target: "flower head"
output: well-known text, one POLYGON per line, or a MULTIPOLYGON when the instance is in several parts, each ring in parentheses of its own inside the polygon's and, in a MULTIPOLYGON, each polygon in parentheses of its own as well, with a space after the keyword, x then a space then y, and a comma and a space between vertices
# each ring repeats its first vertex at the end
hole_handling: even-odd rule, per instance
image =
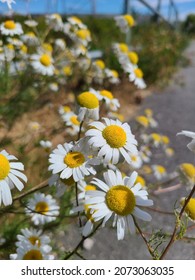
POLYGON ((131 233, 135 233, 135 229, 134 218, 138 218, 147 221, 151 221, 151 216, 147 213, 139 208, 145 205, 145 207, 153 205, 152 200, 149 200, 147 191, 142 189, 141 185, 139 183, 135 184, 137 173, 133 172, 131 176, 122 178, 122 172, 109 170, 104 173, 104 182, 96 178, 91 182, 102 190, 100 191, 88 191, 87 194, 88 198, 85 203, 88 204, 90 209, 94 210, 92 217, 95 222, 103 219, 103 226, 114 215, 113 227, 117 224, 117 236, 119 240, 123 239, 125 234, 125 229, 128 228, 131 233))
POLYGON ((118 163, 121 154, 128 163, 132 162, 131 161, 128 152, 136 154, 138 149, 136 148, 137 142, 134 136, 131 132, 130 126, 126 123, 122 123, 118 120, 112 120, 104 117, 105 124, 101 122, 94 122, 90 124, 92 128, 87 131, 85 136, 89 136, 88 144, 93 148, 91 149, 95 149, 99 148, 98 157, 102 158, 104 162, 109 163, 110 161, 114 164, 118 163))
POLYGON ((12 204, 12 198, 10 189, 11 189, 15 186, 20 192, 24 187, 24 185, 21 180, 22 180, 27 183, 27 177, 20 171, 24 171, 24 167, 22 163, 18 162, 16 157, 12 155, 10 155, 4 150, 0 152, 0 206, 2 201, 5 206, 12 204))

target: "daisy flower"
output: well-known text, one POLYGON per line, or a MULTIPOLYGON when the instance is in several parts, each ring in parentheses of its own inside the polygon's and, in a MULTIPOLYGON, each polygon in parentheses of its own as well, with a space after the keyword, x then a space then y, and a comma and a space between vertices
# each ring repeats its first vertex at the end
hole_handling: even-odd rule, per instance
POLYGON ((24 228, 26 229, 21 229, 21 233, 23 234, 18 234, 17 237, 18 241, 16 243, 17 247, 21 247, 23 244, 24 243, 31 245, 37 245, 40 249, 40 247, 46 252, 47 252, 51 251, 51 247, 48 245, 51 241, 49 237, 45 235, 42 235, 42 230, 39 230, 31 228, 32 229, 24 228))
POLYGON ((179 133, 176 134, 178 135, 182 135, 192 138, 192 141, 187 145, 188 149, 189 149, 193 152, 195 152, 195 132, 188 131, 184 130, 183 130, 179 133))
POLYGON ((70 16, 72 17, 68 17, 67 20, 71 25, 78 27, 81 29, 84 29, 82 28, 86 29, 86 25, 84 25, 82 21, 77 17, 75 16, 70 16))
POLYGON ((169 147, 167 148, 165 148, 165 152, 166 156, 171 157, 173 156, 175 152, 173 151, 175 150, 169 147))
POLYGON ((53 65, 53 58, 48 53, 47 53, 40 54, 35 54, 31 56, 32 63, 31 61, 31 63, 36 72, 41 73, 39 74, 51 76, 54 74, 55 69, 53 65))
POLYGON ((4 150, 0 152, 0 206, 2 201, 5 206, 12 204, 12 198, 10 189, 11 189, 15 186, 20 192, 24 187, 24 185, 21 180, 22 180, 27 183, 27 177, 20 171, 24 171, 24 167, 22 163, 18 162, 17 163, 17 158, 15 156, 11 155, 4 150))
POLYGON ((117 71, 115 70, 113 70, 106 68, 105 71, 106 78, 108 78, 108 81, 113 84, 118 84, 120 82, 119 77, 119 75, 117 71))
POLYGON ((80 122, 78 120, 78 116, 72 112, 69 112, 69 113, 62 115, 62 119, 63 119, 66 125, 70 127, 67 131, 70 135, 74 135, 78 134, 78 133, 80 129, 80 122))
POLYGON ((151 140, 153 145, 154 145, 154 147, 158 148, 162 142, 162 139, 160 134, 155 133, 151 133, 149 136, 150 140, 151 140))
POLYGON ((126 33, 128 32, 129 28, 134 26, 135 24, 134 18, 130 15, 126 14, 126 15, 117 16, 115 17, 116 25, 120 28, 121 32, 126 33))
POLYGON ((141 69, 136 66, 130 66, 129 69, 129 80, 135 84, 139 89, 143 89, 146 88, 146 85, 143 79, 143 73, 141 69))
POLYGON ((38 22, 34 20, 30 19, 31 20, 25 20, 24 23, 26 25, 29 27, 36 27, 38 24, 38 22))
MULTIPOLYGON (((195 219, 195 198, 190 198, 190 199, 185 208, 185 210, 184 210, 189 217, 194 223, 195 219)), ((183 206, 185 202, 186 198, 182 198, 180 201, 180 204, 183 206)))
POLYGON ((193 164, 189 163, 184 163, 180 164, 180 165, 178 169, 179 174, 181 177, 181 181, 188 186, 192 187, 194 185, 195 181, 195 166, 193 164))
POLYGON ((71 112, 71 108, 69 106, 65 105, 64 106, 60 106, 58 111, 61 116, 67 113, 71 112))
POLYGON ((20 35, 24 33, 23 32, 22 27, 20 23, 16 23, 12 20, 8 20, 4 22, 0 25, 0 30, 2 35, 12 36, 16 35, 20 35))
POLYGON ((54 43, 56 47, 62 51, 64 51, 66 48, 66 44, 64 40, 60 38, 56 39, 54 43))
POLYGON ((14 4, 17 3, 13 0, 0 0, 2 3, 7 3, 9 9, 12 9, 12 6, 11 6, 13 2, 14 4))
POLYGON ((26 33, 22 36, 22 40, 27 44, 31 46, 37 45, 39 41, 34 32, 30 31, 32 32, 28 32, 26 33))
POLYGON ((92 149, 96 149, 99 148, 98 157, 103 159, 107 163, 111 162, 113 164, 118 164, 120 155, 122 155, 126 161, 130 164, 131 163, 130 158, 128 152, 135 154, 137 153, 137 142, 134 136, 131 132, 130 126, 126 123, 122 123, 118 120, 113 120, 106 118, 104 118, 105 125, 101 122, 92 122, 90 125, 92 128, 87 131, 86 134, 89 138, 88 142, 92 149))
POLYGON ((139 183, 140 185, 141 183, 142 188, 145 189, 146 189, 146 183, 145 179, 141 176, 138 175, 136 179, 135 184, 139 183))
POLYGON ((61 16, 58 14, 49 14, 51 15, 46 15, 46 23, 51 26, 53 30, 58 31, 62 31, 64 26, 61 16))
POLYGON ((54 92, 57 92, 59 89, 59 87, 57 83, 54 82, 49 84, 49 89, 54 92))
POLYGON ((55 186, 57 190, 56 196, 59 197, 63 196, 63 195, 67 189, 73 186, 74 184, 75 186, 75 182, 72 175, 70 178, 66 179, 61 179, 59 175, 60 174, 53 174, 48 181, 49 186, 55 186))
POLYGON ((88 44, 91 40, 91 35, 89 30, 87 29, 78 29, 80 30, 76 30, 75 33, 75 39, 78 43, 83 45, 85 46, 89 45, 88 44))
POLYGON ((142 115, 138 116, 135 118, 135 119, 139 125, 145 128, 148 128, 149 126, 149 121, 147 117, 142 115))
POLYGON ((80 200, 85 198, 86 196, 86 192, 89 191, 96 190, 96 187, 94 185, 88 184, 83 180, 80 180, 77 185, 79 190, 81 191, 79 194, 78 198, 80 199, 80 200))
POLYGON ((42 225, 44 224, 55 220, 59 214, 59 207, 57 204, 55 199, 53 199, 51 195, 46 195, 42 193, 35 193, 33 198, 29 199, 26 210, 27 215, 31 216, 31 218, 32 222, 36 225, 42 225))
POLYGON ((95 159, 90 159, 89 156, 88 152, 85 150, 84 146, 84 142, 80 141, 75 145, 72 144, 74 143, 66 143, 63 145, 59 144, 55 150, 50 154, 49 160, 50 164, 49 169, 54 174, 60 174, 60 178, 63 179, 67 179, 73 176, 74 181, 77 182, 87 176, 91 174, 96 174, 96 173, 95 169, 90 165, 95 165, 100 163, 95 159))
POLYGON ((53 255, 49 255, 49 252, 45 252, 45 250, 41 247, 36 246, 38 245, 30 245, 25 242, 23 242, 19 245, 21 246, 17 248, 16 253, 17 254, 11 254, 10 257, 11 260, 53 260, 54 258, 54 256, 53 255))
POLYGON ((47 140, 48 141, 42 140, 38 143, 40 143, 40 146, 44 148, 46 152, 49 152, 52 146, 52 142, 47 140))
POLYGON ((145 111, 144 111, 148 119, 150 126, 150 127, 155 128, 158 126, 158 122, 153 118, 153 111, 150 109, 145 109, 145 111))
POLYGON ((90 89, 90 92, 95 93, 93 94, 97 94, 96 95, 100 101, 104 101, 107 108, 107 109, 111 109, 113 111, 117 111, 120 106, 118 99, 114 98, 113 94, 110 91, 106 90, 95 91, 94 89, 90 89))
POLYGON ((149 162, 151 158, 152 154, 152 153, 149 147, 145 145, 142 145, 140 148, 140 156, 143 162, 149 162))
POLYGON ((98 120, 99 118, 99 101, 95 94, 91 93, 90 91, 86 91, 77 96, 77 101, 79 105, 80 106, 78 115, 78 119, 80 122, 84 120, 86 121, 91 119, 94 120, 98 120))
POLYGON ((165 167, 164 167, 161 165, 153 165, 152 167, 154 174, 154 175, 156 178, 156 179, 160 180, 164 178, 165 176, 166 178, 167 173, 165 167))
POLYGON ((130 152, 129 156, 130 156, 131 163, 130 161, 130 166, 135 169, 137 169, 141 168, 142 164, 143 164, 141 156, 140 157, 139 153, 135 154, 131 154, 130 152))
POLYGON ((113 226, 117 225, 117 234, 118 240, 124 239, 125 232, 126 228, 132 233, 136 231, 133 217, 141 219, 145 221, 151 221, 151 216, 147 213, 140 209, 140 205, 145 207, 153 205, 153 201, 148 199, 148 195, 147 191, 142 189, 141 185, 139 183, 135 184, 137 176, 137 172, 133 172, 131 176, 122 178, 122 175, 120 171, 115 171, 109 170, 103 174, 105 182, 102 181, 96 178, 91 182, 101 189, 101 191, 88 191, 86 195, 90 197, 85 202, 89 207, 90 209, 94 210, 92 217, 94 220, 96 222, 103 219, 103 226, 113 215, 114 217, 113 226))

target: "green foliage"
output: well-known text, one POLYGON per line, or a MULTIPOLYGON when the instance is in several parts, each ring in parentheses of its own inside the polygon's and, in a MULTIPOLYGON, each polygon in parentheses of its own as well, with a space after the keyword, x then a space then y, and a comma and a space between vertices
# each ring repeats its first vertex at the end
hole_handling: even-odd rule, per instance
POLYGON ((186 19, 183 25, 183 27, 184 31, 190 34, 195 34, 195 14, 189 14, 186 19))

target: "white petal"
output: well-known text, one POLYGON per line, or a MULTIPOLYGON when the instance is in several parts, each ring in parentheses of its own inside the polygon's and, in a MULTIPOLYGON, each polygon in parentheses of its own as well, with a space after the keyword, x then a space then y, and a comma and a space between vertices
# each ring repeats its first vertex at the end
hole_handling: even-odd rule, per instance
POLYGON ((129 215, 125 218, 127 218, 127 223, 130 233, 135 234, 136 232, 135 224, 134 223, 133 219, 131 215, 129 215))
POLYGON ((124 239, 125 231, 125 219, 122 217, 118 217, 117 224, 117 236, 118 240, 122 240, 124 239))
POLYGON ((9 187, 5 181, 1 181, 0 188, 1 197, 0 199, 2 199, 3 203, 5 206, 13 204, 12 203, 12 199, 11 192, 9 187))
POLYGON ((24 170, 24 165, 22 163, 18 162, 10 162, 10 167, 14 169, 20 170, 24 170))
POLYGON ((142 220, 147 221, 151 221, 152 218, 151 215, 146 212, 142 210, 137 207, 135 207, 133 213, 134 216, 142 220))
POLYGON ((134 184, 137 178, 138 173, 135 171, 131 174, 130 178, 126 181, 126 184, 131 188, 134 184))
MULTIPOLYGON (((15 170, 11 169, 10 172, 11 173, 22 179, 23 181, 27 182, 27 178, 22 172, 15 170)), ((9 175, 8 176, 9 178, 9 175)))
POLYGON ((139 197, 136 197, 136 205, 141 206, 152 206, 153 205, 153 201, 149 199, 146 199, 146 200, 139 197))
POLYGON ((24 188, 24 184, 13 174, 10 173, 9 176, 10 180, 12 181, 19 191, 20 191, 24 188))
POLYGON ((88 220, 83 228, 82 233, 82 234, 85 238, 87 236, 92 232, 93 228, 93 223, 89 220, 88 220))

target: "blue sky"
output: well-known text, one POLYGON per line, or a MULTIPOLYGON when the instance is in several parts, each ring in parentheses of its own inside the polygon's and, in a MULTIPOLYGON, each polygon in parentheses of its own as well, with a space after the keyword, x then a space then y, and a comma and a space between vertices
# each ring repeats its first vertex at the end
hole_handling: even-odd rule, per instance
MULTIPOLYGON (((36 13, 49 13, 56 12, 61 13, 78 14, 82 14, 91 13, 92 9, 92 0, 15 0, 17 4, 13 4, 13 8, 15 12, 25 14, 30 12, 31 14, 36 13)), ((106 13, 115 14, 119 14, 122 12, 123 2, 125 0, 96 0, 96 13, 103 14, 108 14, 106 13)), ((195 13, 195 0, 175 0, 179 13, 180 19, 184 19, 189 13, 195 13)), ((131 4, 131 7, 139 12, 144 14, 149 12, 147 8, 137 0, 130 0, 131 4)), ((168 6, 169 0, 162 0, 162 4, 161 11, 166 18, 168 15, 168 6)), ((0 12, 7 13, 8 9, 6 5, 0 2, 0 12)), ((158 0, 145 0, 154 7, 156 7, 158 0)))

